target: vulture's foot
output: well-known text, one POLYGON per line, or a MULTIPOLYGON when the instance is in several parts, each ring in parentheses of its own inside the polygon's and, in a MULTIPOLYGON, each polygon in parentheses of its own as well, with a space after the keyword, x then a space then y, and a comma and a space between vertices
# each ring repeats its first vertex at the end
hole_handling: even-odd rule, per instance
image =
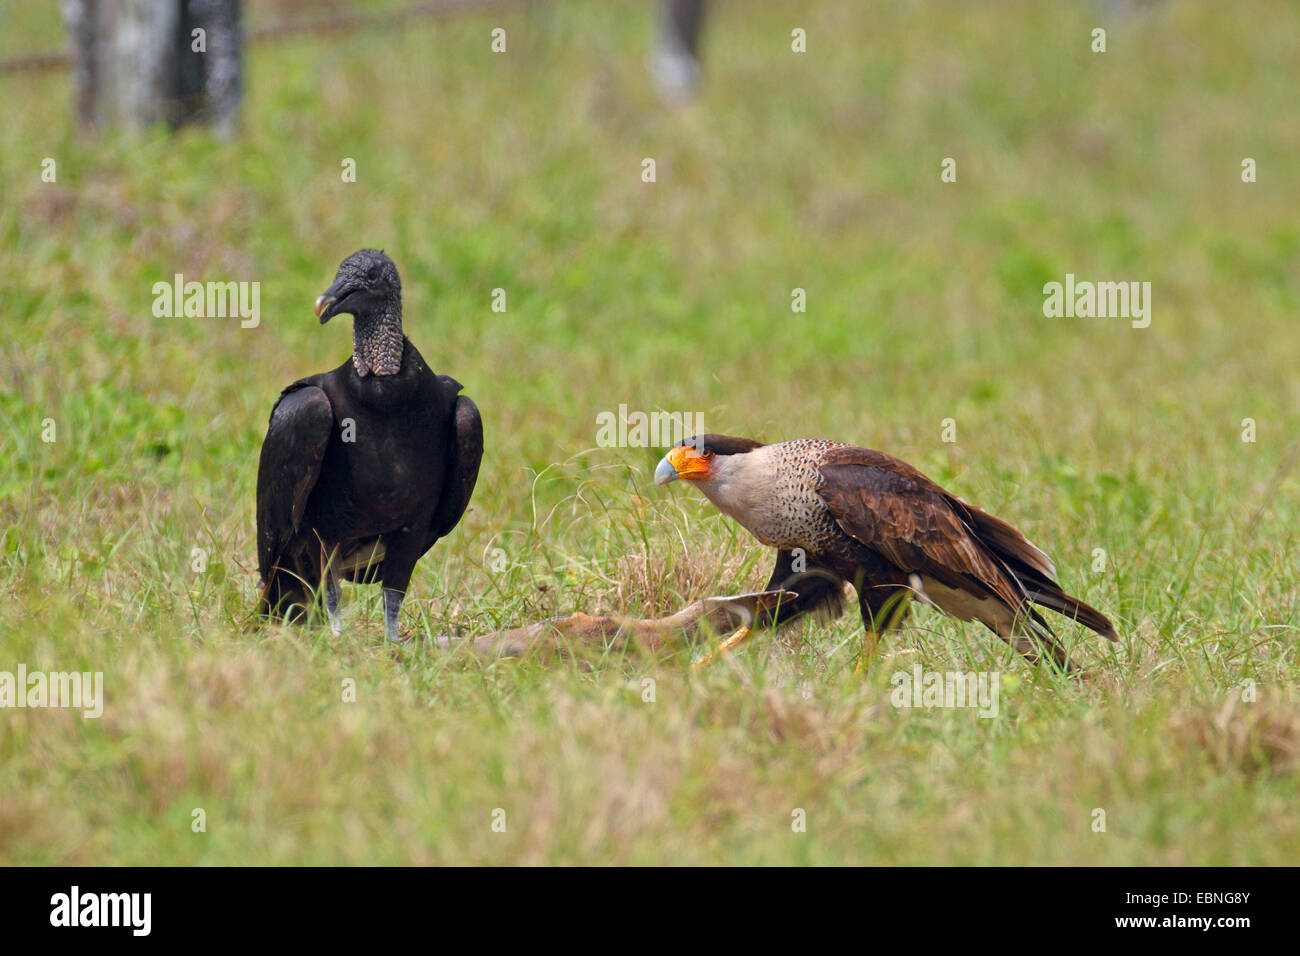
POLYGON ((339 609, 341 598, 341 589, 337 577, 331 573, 327 575, 325 592, 327 613, 331 632, 335 637, 340 637, 342 630, 341 615, 339 609))
POLYGON ((404 592, 390 588, 382 588, 384 610, 386 639, 395 643, 403 643, 399 630, 399 619, 400 611, 404 598, 404 592))

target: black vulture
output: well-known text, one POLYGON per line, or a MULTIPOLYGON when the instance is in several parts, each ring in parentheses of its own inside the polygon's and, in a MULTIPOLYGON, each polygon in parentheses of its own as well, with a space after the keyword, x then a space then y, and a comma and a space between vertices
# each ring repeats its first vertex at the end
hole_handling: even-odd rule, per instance
POLYGON ((322 325, 335 315, 350 313, 354 320, 354 349, 351 358, 336 369, 301 379, 284 389, 272 411, 259 462, 257 497, 258 553, 262 588, 257 609, 264 615, 302 620, 318 598, 321 582, 332 631, 340 634, 339 579, 381 582, 387 638, 398 641, 398 614, 417 560, 461 521, 476 483, 483 448, 480 412, 455 379, 434 373, 402 329, 400 280, 394 263, 380 250, 362 249, 343 260, 332 285, 316 300, 315 311, 322 325))

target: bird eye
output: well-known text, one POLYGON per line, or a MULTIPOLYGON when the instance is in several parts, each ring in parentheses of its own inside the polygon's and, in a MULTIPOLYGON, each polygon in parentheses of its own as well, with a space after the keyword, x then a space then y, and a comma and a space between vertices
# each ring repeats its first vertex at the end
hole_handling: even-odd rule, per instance
POLYGON ((367 277, 369 281, 374 281, 378 279, 378 274, 376 270, 371 270, 367 277))
POLYGON ((706 450, 702 453, 701 457, 706 460, 710 459, 714 456, 714 452, 711 450, 706 450))

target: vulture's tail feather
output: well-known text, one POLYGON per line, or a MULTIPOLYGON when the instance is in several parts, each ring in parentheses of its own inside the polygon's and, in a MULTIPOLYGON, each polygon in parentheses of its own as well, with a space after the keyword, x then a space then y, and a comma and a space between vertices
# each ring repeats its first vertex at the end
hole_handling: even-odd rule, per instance
POLYGON ((277 566, 272 569, 269 579, 264 581, 257 603, 257 611, 260 616, 279 620, 287 618, 291 622, 302 622, 316 601, 315 588, 304 576, 287 568, 277 566))

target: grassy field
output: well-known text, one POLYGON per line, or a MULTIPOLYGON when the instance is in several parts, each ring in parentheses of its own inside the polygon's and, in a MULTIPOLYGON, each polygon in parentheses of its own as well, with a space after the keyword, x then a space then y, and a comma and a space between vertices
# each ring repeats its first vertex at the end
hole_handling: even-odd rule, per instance
MULTIPOLYGON (((718 3, 706 33, 706 86, 695 105, 665 109, 646 73, 655 15, 645 3, 568 0, 547 8, 252 46, 243 135, 224 143, 199 130, 77 138, 67 74, 0 75, 0 269, 5 347, 0 354, 0 669, 103 671, 103 717, 56 709, 0 710, 0 864, 631 863, 1283 864, 1300 859, 1300 520, 1300 182, 1299 13, 1292 3, 1166 3, 1123 14, 1085 3, 718 3), (863 630, 856 616, 757 637, 719 666, 692 670, 692 650, 489 661, 429 646, 428 634, 473 635, 571 610, 657 616, 702 596, 762 586, 771 555, 688 487, 650 484, 657 448, 597 448, 596 415, 619 407, 700 412, 709 430, 762 438, 829 437, 887 450, 1020 527, 1056 559, 1064 586, 1113 616, 1122 640, 1110 646, 1063 622, 1062 630, 1094 677, 1085 687, 1026 666, 986 631, 918 609, 864 674, 854 672, 863 630), (310 308, 347 252, 382 245, 403 270, 406 330, 432 365, 461 379, 486 419, 487 455, 466 521, 418 565, 402 624, 418 640, 386 647, 376 588, 344 588, 345 631, 249 626, 256 579, 253 500, 258 449, 277 390, 299 376, 338 365, 351 347, 350 320, 318 326, 310 308), (1066 276, 1152 282, 1151 327, 1112 318, 1044 318, 1042 284, 1066 276), (260 281, 262 321, 153 318, 153 282, 172 277, 260 281), (1000 673, 1001 714, 890 706, 891 674, 923 668, 1000 673), (489 53, 488 30, 507 28, 508 53, 489 53), (1108 52, 1089 51, 1092 27, 1108 28, 1108 52), (792 28, 807 30, 808 53, 790 52, 792 28), (957 182, 939 181, 944 157, 957 159, 957 182), (1242 158, 1257 160, 1258 182, 1242 183, 1242 158), (43 158, 57 160, 57 183, 40 181, 43 158), (641 182, 642 158, 656 159, 657 182, 641 182), (492 289, 507 289, 507 312, 491 311, 492 289), (806 289, 807 313, 791 312, 793 288, 806 289)), ((62 44, 57 4, 0 4, 0 57, 62 44)), ((255 22, 309 7, 251 4, 255 22)))

